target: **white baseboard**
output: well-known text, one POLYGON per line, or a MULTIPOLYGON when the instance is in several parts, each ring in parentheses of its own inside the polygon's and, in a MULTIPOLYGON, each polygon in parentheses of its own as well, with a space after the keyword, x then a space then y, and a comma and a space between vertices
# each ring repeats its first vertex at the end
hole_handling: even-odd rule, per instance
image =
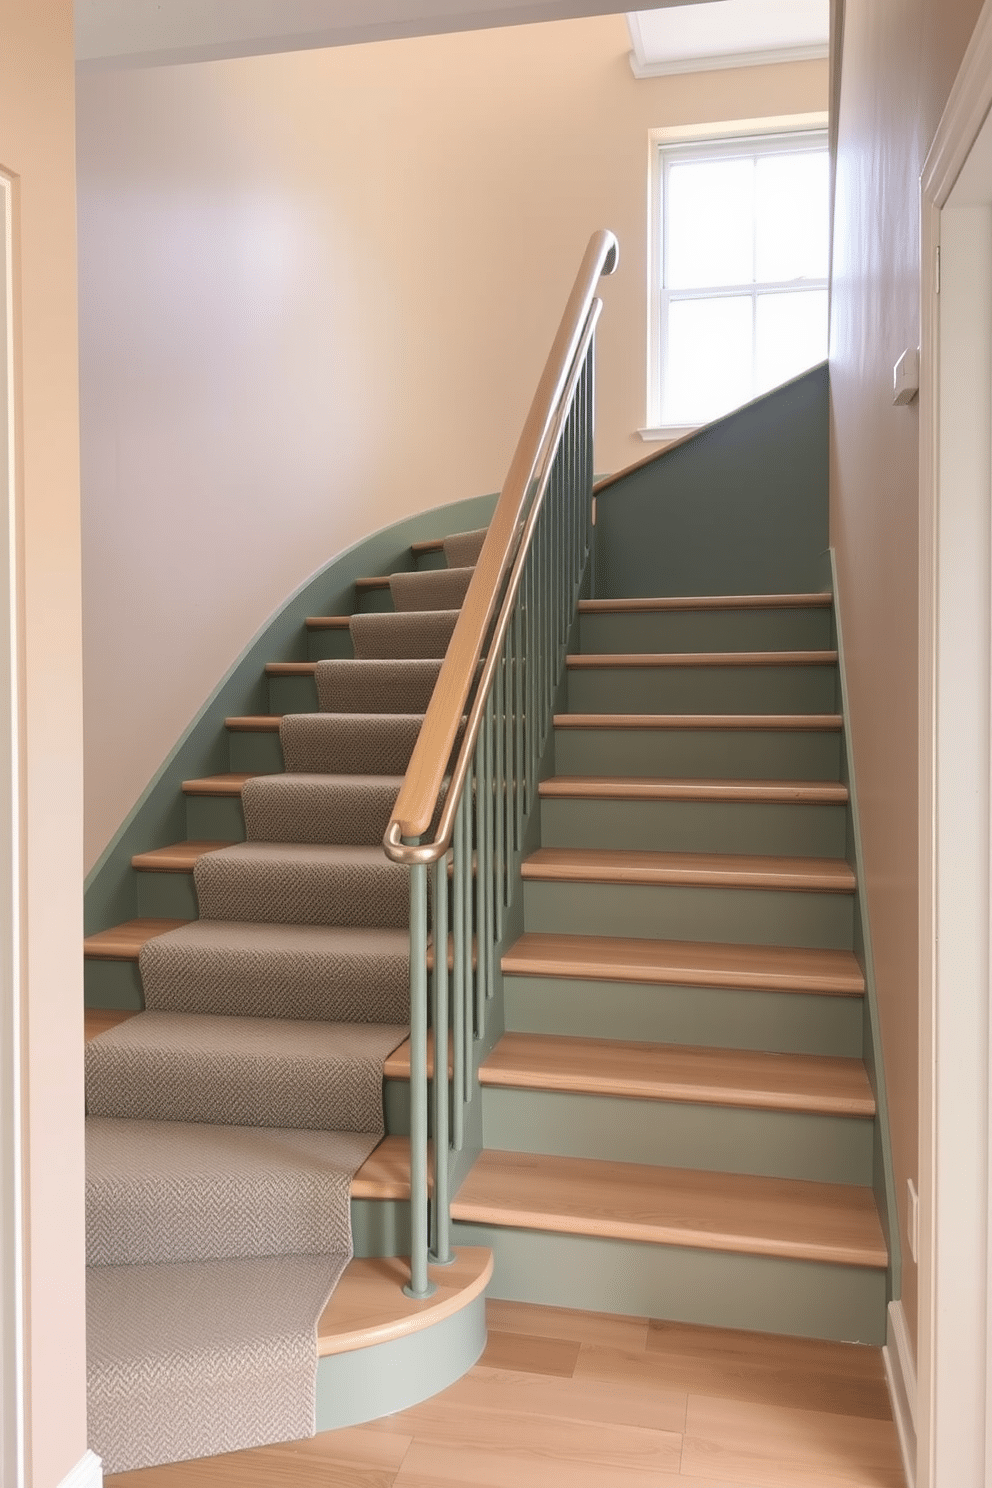
POLYGON ((900 1300, 889 1303, 887 1322, 887 1341, 882 1353, 893 1413, 901 1449, 906 1480, 910 1488, 915 1488, 917 1463, 917 1434, 916 1430, 917 1380, 914 1356, 904 1311, 900 1300))
POLYGON ((88 1449, 85 1454, 63 1479, 58 1488, 102 1488, 103 1480, 102 1463, 101 1459, 88 1449))

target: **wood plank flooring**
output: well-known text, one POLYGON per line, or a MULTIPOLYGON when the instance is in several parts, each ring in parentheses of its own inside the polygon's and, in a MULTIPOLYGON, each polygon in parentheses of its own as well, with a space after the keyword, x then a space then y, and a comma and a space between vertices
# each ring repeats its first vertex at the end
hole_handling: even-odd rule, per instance
POLYGON ((107 1477, 107 1488, 388 1488, 652 1488, 905 1488, 900 1453, 888 1402, 880 1351, 863 1346, 786 1338, 491 1300, 487 1305, 489 1343, 480 1363, 450 1389, 419 1406, 369 1425, 321 1434, 312 1439, 107 1477))

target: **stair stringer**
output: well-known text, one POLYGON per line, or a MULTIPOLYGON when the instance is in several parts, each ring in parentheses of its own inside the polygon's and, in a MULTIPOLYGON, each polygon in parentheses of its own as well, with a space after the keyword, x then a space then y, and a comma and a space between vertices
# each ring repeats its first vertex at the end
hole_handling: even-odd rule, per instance
POLYGON ((489 493, 418 513, 375 532, 339 554, 306 580, 262 626, 194 717, 87 876, 84 887, 84 918, 86 935, 133 918, 138 914, 136 876, 131 864, 132 854, 180 840, 185 836, 185 804, 181 788, 183 780, 228 770, 224 717, 267 712, 265 663, 307 659, 305 619, 312 614, 350 613, 357 576, 408 570, 413 566, 410 544, 423 538, 436 538, 488 524, 498 497, 489 493))
POLYGON ((833 597, 833 621, 838 662, 839 707, 844 719, 841 755, 841 778, 848 787, 847 860, 855 871, 857 882, 854 906, 854 949, 865 973, 865 994, 863 1004, 863 1056, 877 1104, 874 1134, 873 1186, 877 1208, 889 1251, 888 1302, 901 1297, 901 1237, 896 1197, 883 1054, 860 822, 848 696, 843 634, 837 579, 835 550, 832 546, 829 551, 833 597))

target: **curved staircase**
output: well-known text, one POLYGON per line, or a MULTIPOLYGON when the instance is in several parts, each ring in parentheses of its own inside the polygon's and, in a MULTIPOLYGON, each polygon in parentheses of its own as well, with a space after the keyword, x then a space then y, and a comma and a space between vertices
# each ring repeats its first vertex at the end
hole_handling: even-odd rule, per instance
POLYGON ((190 782, 192 804, 216 790, 241 803, 244 842, 193 839, 135 856, 145 907, 190 910, 183 918, 149 915, 87 940, 90 958, 138 957, 145 1010, 94 1033, 86 1052, 90 1439, 111 1472, 301 1436, 410 1402, 411 1382, 357 1402, 317 1404, 317 1331, 330 1362, 357 1346, 388 1345, 469 1309, 473 1318, 426 1387, 435 1390, 474 1360, 485 1338, 478 1302, 492 1266, 485 1252, 465 1252, 432 1305, 406 1305, 392 1268, 359 1262, 346 1281, 336 1315, 328 1299, 352 1258, 351 1204, 355 1197, 404 1197, 408 1184, 401 1145, 384 1143, 383 1064, 409 1033, 408 871, 386 859, 381 841, 485 533, 476 531, 444 544, 449 568, 401 573, 358 592, 386 591, 395 609, 353 614, 347 625, 355 656, 271 668, 275 708, 282 679, 315 689, 310 710, 228 720, 232 740, 270 743, 282 751, 283 774, 240 772, 221 782, 190 782))

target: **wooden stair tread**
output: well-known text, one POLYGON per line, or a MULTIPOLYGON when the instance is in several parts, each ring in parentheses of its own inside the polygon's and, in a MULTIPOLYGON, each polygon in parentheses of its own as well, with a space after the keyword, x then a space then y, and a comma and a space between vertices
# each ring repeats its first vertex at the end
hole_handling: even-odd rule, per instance
POLYGON ((278 732, 282 715, 254 715, 250 716, 233 716, 225 719, 225 726, 228 730, 236 732, 278 732))
POLYGON ((270 676, 314 676, 316 671, 317 663, 312 661, 298 662, 283 661, 266 663, 265 668, 265 673, 270 676))
POLYGON ((484 1150, 452 1203, 452 1216, 459 1221, 544 1230, 882 1269, 887 1265, 887 1252, 871 1188, 523 1153, 484 1150))
POLYGON ((720 652, 628 653, 576 653, 565 658, 569 669, 595 669, 608 668, 645 669, 682 668, 804 666, 834 666, 837 662, 837 652, 830 650, 810 650, 806 651, 742 651, 720 652))
POLYGON ((207 853, 235 845, 229 840, 190 840, 132 855, 132 867, 138 870, 164 872, 192 872, 198 859, 207 853))
POLYGON ((357 578, 353 581, 356 591, 361 592, 388 589, 390 584, 390 575, 376 575, 357 578))
POLYGON ((305 622, 306 627, 311 630, 344 630, 350 628, 351 616, 318 616, 308 617, 305 622))
POLYGON ((491 1250, 483 1247, 456 1247, 454 1261, 448 1266, 429 1266, 428 1274, 438 1289, 427 1299, 417 1301, 404 1295, 402 1289, 409 1279, 409 1261, 399 1257, 353 1259, 347 1266, 317 1324, 317 1353, 323 1357, 386 1342, 433 1326, 468 1305, 485 1290, 494 1268, 491 1250))
POLYGON ((565 729, 693 729, 773 731, 839 731, 843 725, 842 714, 792 714, 786 715, 728 714, 659 714, 565 713, 554 715, 554 727, 565 729))
POLYGON ((812 782, 706 779, 657 779, 649 777, 599 777, 557 776, 539 782, 539 792, 542 797, 564 799, 737 801, 801 803, 847 803, 848 788, 839 782, 812 782))
MULTIPOLYGON (((384 1079, 408 1080, 410 1076, 410 1055, 411 1049, 410 1040, 407 1039, 387 1056, 384 1065, 384 1079)), ((433 1078, 434 1066, 434 1049, 433 1030, 428 1029, 427 1038, 427 1078, 433 1078)), ((448 1056, 448 1071, 449 1079, 453 1077, 453 1053, 451 1040, 449 1037, 448 1056)))
POLYGON ((444 551, 445 538, 437 538, 416 541, 410 544, 410 551, 415 556, 444 551))
POLYGON ((527 932, 503 953, 502 970, 508 975, 535 975, 592 980, 740 988, 860 997, 864 992, 864 975, 851 951, 611 937, 600 937, 527 932))
POLYGON ((773 1054, 743 1050, 505 1032, 479 1070, 482 1085, 729 1106, 866 1117, 875 1115, 875 1100, 862 1060, 811 1055, 773 1054))
POLYGON ((857 882, 849 863, 841 859, 702 853, 682 853, 574 848, 541 848, 532 853, 520 866, 524 880, 651 885, 690 885, 853 893, 857 882))
POLYGON ((121 960, 137 960, 142 946, 150 939, 188 924, 187 920, 143 916, 88 936, 84 940, 84 955, 93 958, 121 960))
POLYGON ((375 1199, 408 1199, 410 1195, 410 1142, 408 1137, 386 1135, 352 1179, 350 1192, 352 1198, 375 1199))
POLYGON ((114 1027, 138 1015, 138 1010, 105 1009, 95 1008, 84 1008, 84 1042, 87 1042, 114 1027))
POLYGON ((256 772, 234 772, 188 780, 182 783, 182 789, 185 794, 199 796, 240 796, 245 782, 256 777, 256 772))
POLYGON ((831 592, 810 593, 709 596, 687 596, 602 599, 585 599, 578 602, 579 613, 628 613, 737 609, 828 608, 834 603, 831 592))

